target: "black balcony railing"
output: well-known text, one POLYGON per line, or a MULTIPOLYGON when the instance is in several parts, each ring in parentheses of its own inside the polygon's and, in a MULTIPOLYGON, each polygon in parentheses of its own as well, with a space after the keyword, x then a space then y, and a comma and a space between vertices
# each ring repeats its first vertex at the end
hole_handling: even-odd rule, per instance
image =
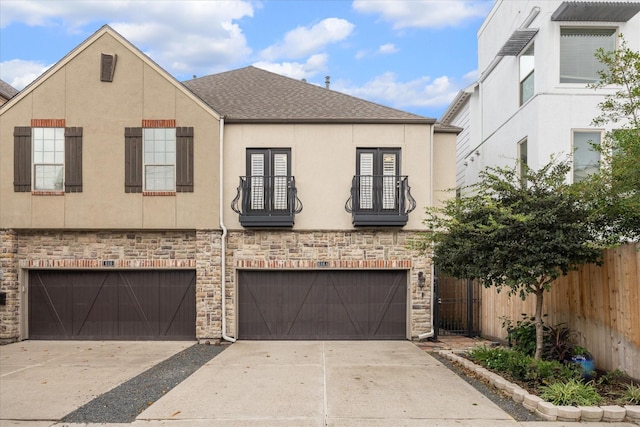
POLYGON ((416 208, 416 202, 411 195, 407 176, 381 176, 355 175, 352 180, 351 195, 345 206, 346 211, 352 214, 352 222, 354 226, 405 226, 408 220, 408 214, 416 208))
POLYGON ((238 214, 241 225, 245 227, 292 227, 294 223, 294 215, 302 211, 302 202, 298 199, 294 176, 241 176, 236 196, 232 202, 231 208, 238 214))

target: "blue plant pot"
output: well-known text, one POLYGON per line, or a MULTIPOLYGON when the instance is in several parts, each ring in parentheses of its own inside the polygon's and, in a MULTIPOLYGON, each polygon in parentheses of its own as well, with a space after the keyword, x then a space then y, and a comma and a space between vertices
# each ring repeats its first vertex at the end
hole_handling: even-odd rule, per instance
POLYGON ((587 379, 591 379, 592 374, 595 370, 595 364, 593 359, 591 356, 577 355, 578 356, 573 356, 569 359, 571 362, 579 364, 581 366, 583 378, 587 379))

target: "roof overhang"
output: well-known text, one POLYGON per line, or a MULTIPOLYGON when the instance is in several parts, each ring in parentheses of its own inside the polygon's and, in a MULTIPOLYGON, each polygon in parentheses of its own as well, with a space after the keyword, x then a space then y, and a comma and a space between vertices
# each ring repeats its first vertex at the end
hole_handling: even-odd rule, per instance
POLYGON ((368 119, 358 118, 273 118, 247 118, 233 117, 227 115, 225 118, 225 124, 423 124, 432 125, 436 123, 436 119, 430 118, 401 119, 387 118, 372 118, 368 119))
POLYGON ((461 90, 451 102, 442 116, 437 122, 444 125, 449 125, 451 121, 454 117, 462 108, 467 102, 471 96, 475 89, 477 83, 475 83, 465 89, 461 90))
POLYGON ((464 129, 460 127, 456 126, 439 123, 434 124, 434 132, 437 133, 443 133, 460 134, 464 129))
POLYGON ((517 56, 525 48, 538 32, 537 28, 521 28, 515 30, 511 36, 498 52, 497 56, 517 56))
POLYGON ((551 16, 551 21, 584 21, 607 22, 627 22, 637 14, 640 10, 640 2, 588 2, 564 1, 551 16))

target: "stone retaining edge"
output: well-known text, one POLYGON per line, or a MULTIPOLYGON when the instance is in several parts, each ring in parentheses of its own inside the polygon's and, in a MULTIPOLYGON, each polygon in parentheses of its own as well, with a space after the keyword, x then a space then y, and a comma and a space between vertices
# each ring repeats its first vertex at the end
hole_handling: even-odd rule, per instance
POLYGON ((620 406, 616 405, 602 406, 582 406, 578 407, 568 406, 557 406, 537 396, 527 392, 516 384, 511 383, 497 374, 488 370, 451 350, 436 350, 436 352, 451 361, 459 364, 481 376, 497 389, 511 392, 512 399, 516 402, 521 403, 528 409, 548 421, 583 422, 620 422, 626 420, 636 423, 640 422, 640 405, 630 405, 620 406))

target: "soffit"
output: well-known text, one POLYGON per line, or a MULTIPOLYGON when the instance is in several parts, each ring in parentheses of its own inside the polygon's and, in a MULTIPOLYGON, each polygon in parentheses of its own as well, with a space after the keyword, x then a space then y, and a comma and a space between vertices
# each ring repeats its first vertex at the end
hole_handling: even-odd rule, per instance
POLYGON ((551 16, 551 21, 584 21, 607 22, 627 22, 637 14, 640 10, 640 2, 586 2, 564 1, 551 16))

